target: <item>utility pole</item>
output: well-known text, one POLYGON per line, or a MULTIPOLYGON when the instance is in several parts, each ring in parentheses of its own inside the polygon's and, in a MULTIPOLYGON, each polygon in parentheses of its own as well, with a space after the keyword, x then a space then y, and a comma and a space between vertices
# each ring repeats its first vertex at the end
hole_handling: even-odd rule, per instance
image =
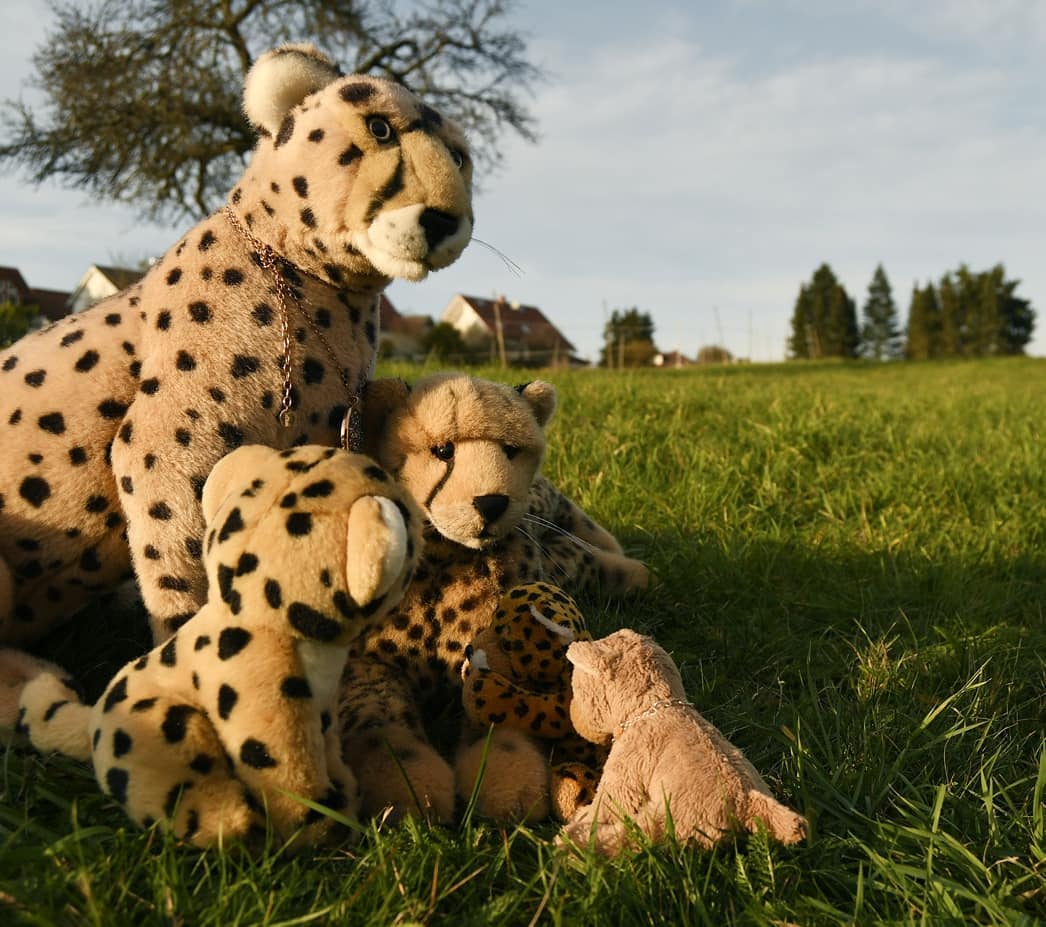
POLYGON ((501 308, 504 301, 504 296, 499 296, 494 303, 496 330, 496 337, 500 360, 500 364, 503 369, 508 367, 507 362, 501 312, 501 308))

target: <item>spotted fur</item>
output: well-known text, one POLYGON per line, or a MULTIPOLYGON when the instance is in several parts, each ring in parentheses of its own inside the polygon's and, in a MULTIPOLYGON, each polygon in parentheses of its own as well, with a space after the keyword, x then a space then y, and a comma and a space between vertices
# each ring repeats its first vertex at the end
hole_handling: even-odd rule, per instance
POLYGON ((522 581, 548 579, 577 590, 598 587, 620 593, 646 586, 649 576, 646 566, 623 555, 617 541, 538 474, 545 446, 544 428, 555 408, 555 390, 540 380, 517 389, 462 375, 435 375, 409 388, 399 380, 377 380, 370 385, 363 408, 369 452, 414 495, 425 516, 425 548, 411 587, 385 623, 374 624, 351 646, 344 677, 340 712, 346 756, 360 780, 364 811, 377 814, 390 805, 399 813, 429 813, 445 821, 454 815, 455 793, 470 796, 481 756, 490 783, 516 783, 504 793, 481 793, 480 809, 498 818, 542 817, 548 812, 548 759, 525 733, 499 727, 490 745, 468 741, 456 759, 456 771, 437 753, 426 732, 431 720, 448 705, 461 705, 461 670, 467 645, 491 623, 503 594, 522 581), (527 772, 512 778, 498 774, 502 765, 527 772), (530 521, 539 515, 548 525, 530 521))
MULTIPOLYGON (((135 574, 159 644, 204 602, 202 486, 214 463, 241 444, 256 443, 283 448, 309 443, 335 445, 348 404, 373 370, 378 335, 378 296, 393 276, 417 279, 454 261, 471 236, 471 162, 461 132, 399 85, 364 76, 344 76, 316 50, 296 45, 263 55, 247 77, 245 108, 262 136, 225 209, 203 220, 152 266, 141 282, 0 352, 0 645, 30 644, 81 609, 94 595, 135 574), (290 341, 292 425, 281 426, 285 324, 290 341)), ((0 650, 0 682, 17 682, 17 661, 0 650)), ((9 724, 12 705, 0 704, 0 725, 9 724)))
POLYGON ((351 817, 359 806, 356 780, 342 760, 340 740, 333 718, 339 677, 349 642, 366 626, 380 620, 407 587, 420 543, 420 516, 410 499, 368 458, 312 445, 283 451, 252 445, 233 451, 214 468, 204 487, 203 506, 208 524, 203 547, 211 594, 206 604, 162 645, 121 669, 93 708, 81 704, 67 682, 47 672, 27 683, 21 698, 20 727, 38 750, 56 749, 92 761, 100 787, 144 827, 156 822, 199 846, 249 837, 270 827, 281 840, 300 834, 307 843, 326 838, 333 827, 330 818, 300 802, 301 797, 351 817))
POLYGON ((570 722, 571 668, 566 655, 572 641, 591 639, 576 603, 560 589, 542 581, 515 586, 501 599, 492 624, 473 639, 462 668, 462 697, 466 714, 481 735, 493 725, 508 727, 537 739, 550 764, 550 795, 553 814, 562 821, 568 821, 578 808, 592 801, 599 779, 599 772, 606 757, 606 750, 579 736, 570 722))

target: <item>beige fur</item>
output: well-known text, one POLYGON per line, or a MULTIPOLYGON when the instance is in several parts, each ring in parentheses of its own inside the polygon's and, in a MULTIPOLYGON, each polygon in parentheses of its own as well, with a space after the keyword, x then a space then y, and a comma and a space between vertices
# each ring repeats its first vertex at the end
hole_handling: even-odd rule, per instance
POLYGON ((409 499, 370 459, 333 448, 309 446, 284 452, 248 445, 229 454, 214 468, 203 490, 203 508, 208 526, 205 557, 210 593, 207 603, 163 645, 121 669, 94 707, 85 706, 54 672, 38 672, 23 689, 19 727, 37 749, 58 751, 92 762, 99 784, 143 827, 157 822, 200 847, 245 838, 268 825, 280 839, 323 840, 333 831, 331 819, 304 806, 301 797, 351 817, 360 804, 356 781, 343 761, 335 716, 338 680, 349 643, 368 621, 380 620, 407 587, 420 543, 420 515, 409 499), (360 583, 357 565, 362 561, 372 565, 360 583))
POLYGON ((594 802, 574 815, 557 842, 593 847, 599 854, 614 855, 631 845, 630 825, 653 840, 665 837, 669 814, 676 839, 710 848, 728 834, 765 827, 771 837, 789 845, 806 836, 806 820, 776 800, 764 780, 744 756, 693 708, 687 705, 681 678, 669 655, 651 639, 629 630, 621 630, 599 641, 571 643, 567 655, 574 667, 571 718, 579 733, 597 743, 613 743, 594 802))
MULTIPOLYGON (((0 645, 30 645, 134 572, 151 618, 154 642, 159 643, 196 611, 206 595, 200 491, 212 466, 232 449, 251 442, 276 447, 337 443, 346 408, 372 373, 378 339, 378 296, 394 275, 417 279, 456 260, 472 234, 471 167, 462 132, 399 85, 364 76, 338 77, 337 69, 312 48, 290 47, 262 56, 246 81, 247 108, 263 134, 225 209, 200 222, 155 263, 138 285, 23 339, 0 354, 0 645), (281 423, 285 323, 288 328, 293 421, 281 423)), ((18 657, 0 649, 0 677, 17 674, 18 657)), ((0 700, 0 727, 13 724, 12 702, 0 700)))

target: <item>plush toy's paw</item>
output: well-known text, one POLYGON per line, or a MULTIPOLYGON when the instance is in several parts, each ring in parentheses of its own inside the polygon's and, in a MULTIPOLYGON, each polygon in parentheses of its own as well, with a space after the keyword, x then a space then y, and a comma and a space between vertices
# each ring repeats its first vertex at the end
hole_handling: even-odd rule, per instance
POLYGON ((455 766, 458 792, 467 802, 476 793, 476 808, 480 815, 502 821, 541 821, 550 814, 549 771, 546 756, 532 740, 520 732, 504 728, 494 728, 489 738, 485 737, 459 751, 455 766))
POLYGON ((748 828, 753 833, 761 823, 772 838, 784 844, 789 845, 800 842, 807 836, 808 824, 806 818, 776 800, 773 796, 760 791, 750 791, 747 796, 748 828))
POLYGON ((599 780, 598 773, 581 763, 567 762, 556 765, 551 768, 551 782, 550 789, 553 814, 563 822, 569 821, 580 809, 592 803, 599 780))
POLYGON ((57 665, 15 649, 0 649, 0 742, 9 743, 23 741, 24 733, 18 733, 21 701, 25 687, 33 680, 43 675, 50 677, 69 695, 59 696, 65 699, 80 700, 64 670, 57 665))
POLYGON ((408 558, 408 533, 401 510, 390 499, 379 496, 368 496, 357 501, 350 510, 348 526, 348 551, 347 579, 350 594, 357 605, 364 606, 388 592, 401 577, 408 558))
POLYGON ((379 743, 350 757, 362 796, 361 814, 373 817, 388 813, 393 821, 409 816, 428 818, 447 825, 453 820, 455 804, 454 771, 432 746, 411 735, 401 737, 391 734, 388 741, 379 743))
POLYGON ((623 555, 599 552, 597 556, 599 561, 601 578, 605 591, 616 593, 628 593, 642 591, 656 584, 656 579, 647 566, 640 561, 623 555))

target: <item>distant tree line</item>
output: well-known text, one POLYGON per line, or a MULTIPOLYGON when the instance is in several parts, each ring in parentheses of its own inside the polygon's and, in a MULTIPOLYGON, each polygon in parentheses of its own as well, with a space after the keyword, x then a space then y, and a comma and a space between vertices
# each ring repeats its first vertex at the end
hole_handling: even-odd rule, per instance
POLYGON ((1022 354, 1034 330, 1035 312, 1029 301, 1015 294, 1020 281, 1007 279, 1001 263, 986 271, 974 272, 965 264, 941 277, 939 282, 914 287, 909 307, 907 325, 903 335, 892 290, 883 265, 876 267, 858 322, 857 306, 827 264, 820 265, 809 282, 801 285, 794 309, 788 347, 791 358, 847 358, 866 357, 879 360, 903 358, 966 357, 1022 354))

